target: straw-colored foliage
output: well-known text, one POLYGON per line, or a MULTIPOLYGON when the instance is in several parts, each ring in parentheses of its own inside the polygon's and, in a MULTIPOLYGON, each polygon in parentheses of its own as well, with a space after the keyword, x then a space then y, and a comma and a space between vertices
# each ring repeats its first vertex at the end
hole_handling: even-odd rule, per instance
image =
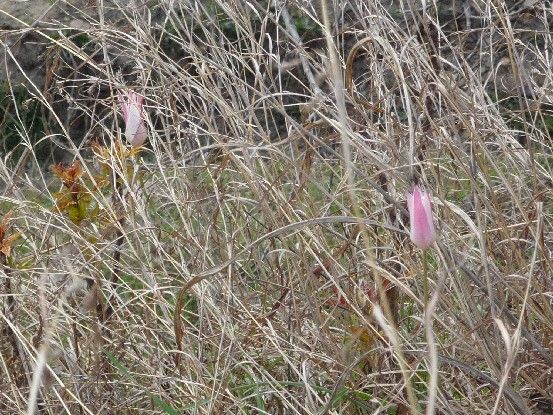
MULTIPOLYGON (((0 413, 63 414, 526 414, 553 413, 552 190, 553 186, 551 4, 540 1, 222 1, 165 0, 161 1, 95 2, 91 8, 70 11, 87 22, 84 29, 30 27, 49 48, 46 87, 28 88, 30 101, 11 104, 16 120, 31 101, 42 106, 40 142, 29 140, 29 125, 19 122, 20 143, 1 158, 0 176, 5 185, 0 203, 5 219, 1 224, 0 413), (437 243, 423 253, 410 242, 406 194, 416 181, 430 192, 437 231, 437 243), (130 90, 143 97, 148 137, 143 148, 133 149, 125 142, 124 124, 117 96, 130 90), (45 144, 66 161, 58 165, 37 151, 45 144), (106 7, 119 7, 117 22, 98 17, 106 7), (78 120, 83 126, 77 135, 71 125, 78 120)), ((15 97, 16 84, 8 84, 7 95, 15 97)))

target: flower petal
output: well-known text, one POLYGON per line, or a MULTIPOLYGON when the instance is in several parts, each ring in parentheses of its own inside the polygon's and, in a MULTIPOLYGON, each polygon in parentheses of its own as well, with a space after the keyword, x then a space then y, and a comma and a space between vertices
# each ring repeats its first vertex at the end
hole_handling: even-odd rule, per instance
POLYGON ((408 194, 407 200, 409 213, 410 213, 410 238, 415 245, 421 249, 427 249, 434 241, 436 237, 433 220, 430 201, 428 194, 421 190, 419 186, 415 186, 412 193, 408 194))

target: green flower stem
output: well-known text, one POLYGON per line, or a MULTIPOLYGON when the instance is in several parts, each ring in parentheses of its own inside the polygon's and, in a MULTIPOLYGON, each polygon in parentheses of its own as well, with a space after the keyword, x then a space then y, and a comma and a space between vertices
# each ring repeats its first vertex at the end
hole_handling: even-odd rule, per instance
POLYGON ((428 272, 428 262, 429 258, 428 255, 427 250, 423 250, 423 254, 423 298, 424 310, 426 310, 428 306, 429 300, 429 293, 428 272))

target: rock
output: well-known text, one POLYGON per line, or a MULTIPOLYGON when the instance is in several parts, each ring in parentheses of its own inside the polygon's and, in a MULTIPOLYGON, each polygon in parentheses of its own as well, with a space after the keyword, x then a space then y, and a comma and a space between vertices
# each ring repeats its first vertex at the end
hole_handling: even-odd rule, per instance
MULTIPOLYGON (((97 1, 91 0, 70 0, 64 1, 38 0, 12 0, 1 2, 0 7, 0 38, 4 47, 4 53, 0 57, 0 82, 10 79, 12 83, 34 83, 40 90, 44 85, 44 80, 47 70, 44 55, 47 48, 59 35, 56 30, 67 30, 83 31, 91 27, 91 22, 98 22, 98 10, 97 1)), ((103 11, 105 23, 114 22, 122 16, 121 10, 113 0, 105 0, 103 11)))

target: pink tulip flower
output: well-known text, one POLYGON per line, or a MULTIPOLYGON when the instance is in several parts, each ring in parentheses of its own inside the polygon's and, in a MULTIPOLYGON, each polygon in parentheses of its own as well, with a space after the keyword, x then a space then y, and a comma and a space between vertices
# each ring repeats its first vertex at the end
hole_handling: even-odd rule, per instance
POLYGON ((147 133, 142 106, 143 97, 138 95, 131 90, 124 95, 119 93, 119 100, 123 114, 123 116, 125 123, 125 136, 128 142, 134 147, 138 147, 143 144, 147 137, 147 133))
POLYGON ((410 239, 417 247, 424 250, 431 246, 436 238, 436 234, 433 219, 430 199, 428 194, 417 185, 413 189, 412 193, 406 193, 407 201, 410 218, 410 239))

